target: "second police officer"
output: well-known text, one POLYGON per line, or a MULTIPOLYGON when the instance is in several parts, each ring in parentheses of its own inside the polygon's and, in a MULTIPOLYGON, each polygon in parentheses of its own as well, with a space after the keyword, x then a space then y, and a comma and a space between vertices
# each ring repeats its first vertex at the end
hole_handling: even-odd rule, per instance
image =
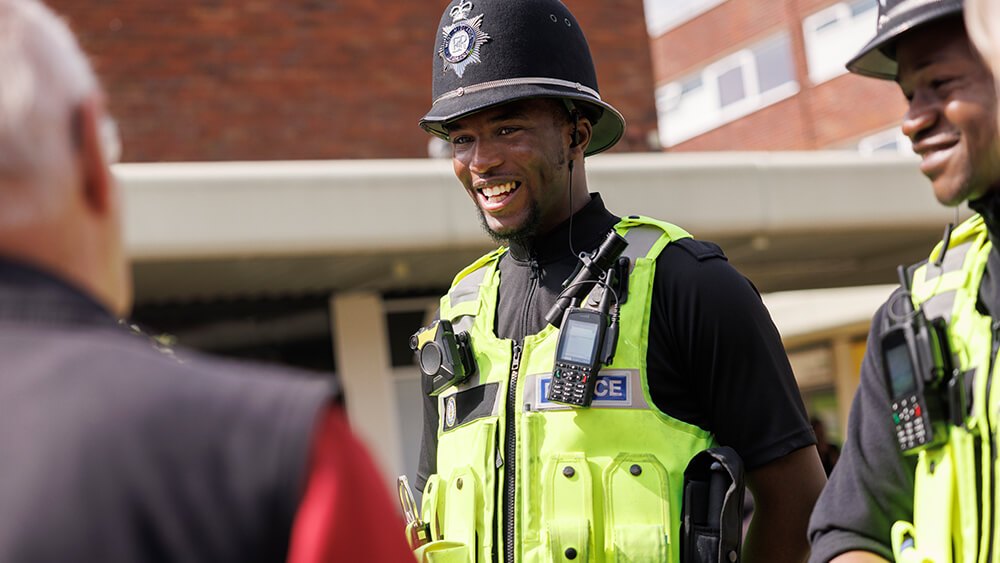
POLYGON ((469 333, 477 371, 470 379, 437 395, 425 397, 425 419, 418 478, 425 520, 432 522, 432 538, 445 561, 679 561, 683 472, 694 454, 717 444, 731 446, 743 459, 757 510, 744 551, 744 561, 803 561, 807 555, 805 523, 825 480, 805 411, 777 332, 753 285, 730 266, 717 245, 695 240, 680 227, 636 214, 623 219, 608 211, 599 194, 588 192, 584 157, 612 148, 626 127, 620 113, 600 96, 590 49, 575 17, 557 0, 453 0, 445 9, 434 37, 433 104, 420 126, 451 144, 455 174, 473 201, 488 233, 502 246, 460 272, 440 306, 440 318, 469 333), (560 330, 544 319, 580 263, 578 254, 594 251, 612 229, 626 238, 630 270, 626 289, 619 285, 620 327, 613 362, 601 371, 596 398, 589 408, 574 408, 548 399, 560 330))
POLYGON ((843 563, 884 561, 949 563, 1000 562, 1000 512, 997 505, 999 387, 993 382, 1000 341, 1000 257, 993 244, 1000 229, 1000 156, 997 132, 997 101, 992 74, 972 46, 964 25, 962 0, 887 0, 880 2, 877 34, 848 65, 851 72, 897 82, 909 104, 901 126, 921 159, 920 170, 931 182, 934 194, 941 204, 956 206, 968 201, 977 214, 947 234, 924 262, 901 272, 902 285, 874 317, 858 390, 851 411, 843 454, 818 504, 810 525, 814 561, 843 563))

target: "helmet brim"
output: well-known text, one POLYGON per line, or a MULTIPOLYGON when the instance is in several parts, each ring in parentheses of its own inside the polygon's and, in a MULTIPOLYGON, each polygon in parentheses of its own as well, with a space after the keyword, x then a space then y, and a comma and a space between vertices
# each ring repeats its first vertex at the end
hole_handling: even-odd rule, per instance
POLYGON ((449 139, 446 124, 491 107, 515 101, 533 98, 545 98, 568 99, 574 102, 587 104, 599 110, 599 116, 593 124, 592 138, 585 151, 586 156, 600 153, 614 146, 623 136, 625 128, 625 120, 621 113, 611 105, 588 94, 574 89, 551 85, 522 84, 495 87, 445 98, 437 101, 419 123, 421 127, 430 133, 445 140, 449 139))
POLYGON ((895 45, 902 35, 914 29, 950 15, 957 15, 962 13, 963 8, 961 0, 950 2, 943 2, 936 5, 920 5, 913 10, 893 18, 897 22, 890 22, 846 64, 847 69, 853 73, 884 80, 897 80, 898 65, 894 55, 895 45))

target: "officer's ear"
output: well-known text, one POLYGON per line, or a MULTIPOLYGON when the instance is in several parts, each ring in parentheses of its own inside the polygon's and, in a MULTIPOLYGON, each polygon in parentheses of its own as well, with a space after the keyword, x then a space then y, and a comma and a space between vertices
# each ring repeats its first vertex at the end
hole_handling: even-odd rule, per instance
POLYGON ((570 158, 575 160, 582 158, 587 147, 592 138, 592 134, 593 128, 590 120, 583 116, 579 111, 574 109, 571 113, 570 119, 569 140, 570 158))

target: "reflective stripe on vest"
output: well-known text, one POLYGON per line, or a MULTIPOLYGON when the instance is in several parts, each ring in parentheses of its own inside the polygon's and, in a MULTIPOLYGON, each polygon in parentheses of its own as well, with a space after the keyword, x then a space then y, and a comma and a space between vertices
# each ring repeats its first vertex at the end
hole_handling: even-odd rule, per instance
POLYGON ((447 294, 452 307, 456 307, 464 303, 477 300, 480 288, 486 273, 486 267, 482 266, 467 275, 458 281, 447 294))
MULTIPOLYGON (((516 439, 515 545, 518 563, 564 560, 568 549, 575 551, 577 560, 599 562, 629 560, 678 562, 683 471, 691 457, 715 443, 710 433, 661 413, 651 402, 644 373, 650 301, 656 257, 670 241, 691 235, 672 225, 640 217, 625 219, 614 228, 630 242, 623 254, 630 259, 629 299, 621 307, 619 343, 613 364, 601 370, 597 400, 590 409, 575 409, 549 403, 544 399, 545 385, 550 380, 558 331, 550 325, 524 340, 514 398, 516 439)), ((494 551, 502 555, 503 495, 508 386, 511 380, 512 341, 496 338, 493 329, 500 282, 496 265, 502 250, 482 258, 456 278, 456 287, 475 274, 478 280, 442 298, 441 317, 468 323, 479 376, 440 395, 437 470, 424 489, 422 516, 432 524, 432 535, 449 548, 468 555, 470 561, 491 562, 494 551), (465 298, 473 284, 479 287, 475 302, 465 298)))

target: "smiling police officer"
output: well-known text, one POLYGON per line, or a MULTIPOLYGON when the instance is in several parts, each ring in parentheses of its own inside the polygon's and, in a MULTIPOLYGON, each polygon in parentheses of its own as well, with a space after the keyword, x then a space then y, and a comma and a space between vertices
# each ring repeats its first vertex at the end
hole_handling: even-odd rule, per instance
POLYGON ((945 563, 997 562, 1000 558, 996 504, 998 398, 992 380, 1000 339, 1000 255, 992 247, 1000 228, 1000 154, 997 149, 996 97, 992 75, 972 47, 963 24, 961 0, 888 0, 880 2, 877 35, 847 66, 852 72, 897 82, 910 105, 901 126, 922 159, 919 170, 930 179, 935 196, 942 204, 957 205, 967 200, 978 214, 950 232, 923 263, 901 273, 902 285, 874 317, 858 390, 852 407, 844 451, 809 525, 815 562, 870 562, 886 560, 945 563))
POLYGON ((419 484, 423 489, 423 515, 434 541, 423 549, 455 557, 448 561, 679 561, 683 473, 693 455, 716 444, 732 446, 744 460, 758 508, 744 552, 745 561, 802 561, 806 556, 805 522, 824 479, 808 421, 778 335, 754 287, 730 266, 718 246, 695 240, 675 225, 636 215, 621 219, 606 209, 600 196, 588 192, 584 158, 611 148, 624 134, 622 114, 601 98, 587 42, 574 16, 557 0, 456 0, 447 5, 436 33, 433 64, 433 103, 420 126, 452 144, 454 172, 477 207, 485 229, 502 246, 463 270, 441 302, 440 319, 469 337, 473 375, 446 390, 428 378, 419 484), (574 357, 559 341, 590 343, 595 332, 545 319, 582 260, 609 239, 609 230, 625 237, 628 285, 613 285, 620 326, 612 361, 600 363, 595 394, 587 407, 575 406, 572 394, 552 393, 555 358, 574 357))

